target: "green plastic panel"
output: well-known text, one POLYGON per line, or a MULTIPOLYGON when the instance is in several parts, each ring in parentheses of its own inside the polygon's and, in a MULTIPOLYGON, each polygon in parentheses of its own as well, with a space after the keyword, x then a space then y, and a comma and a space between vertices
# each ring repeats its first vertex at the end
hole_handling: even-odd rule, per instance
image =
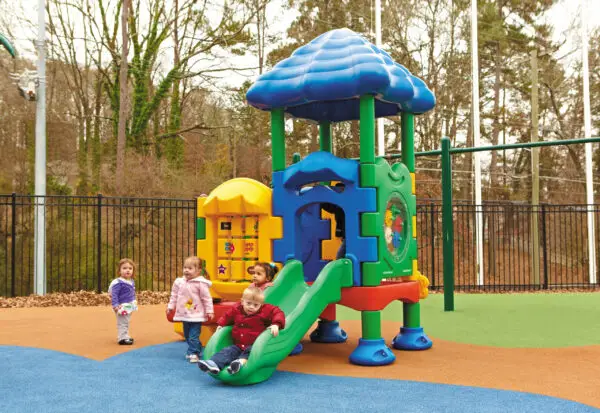
MULTIPOLYGON (((288 261, 276 279, 273 287, 268 288, 265 292, 265 299, 268 303, 279 306, 286 315, 286 326, 276 338, 268 330, 262 333, 254 343, 247 363, 238 374, 230 375, 225 369, 213 377, 232 385, 249 385, 267 380, 273 373, 280 362, 287 357, 317 319, 327 305, 338 302, 341 298, 341 288, 352 286, 352 263, 346 259, 333 261, 326 265, 315 282, 309 287, 304 281, 303 270, 301 262, 296 260, 288 261)), ((208 359, 221 349, 232 344, 230 326, 215 333, 207 344, 204 353, 204 358, 208 359)))
POLYGON ((386 278, 412 275, 412 263, 417 257, 417 245, 416 240, 413 236, 413 218, 416 214, 416 198, 412 193, 412 185, 410 173, 406 166, 400 162, 390 166, 383 158, 377 158, 374 164, 360 164, 361 180, 361 187, 371 187, 376 188, 376 204, 378 213, 362 213, 361 224, 361 236, 378 237, 378 262, 364 262, 362 268, 362 278, 363 286, 374 286, 379 285, 382 279, 386 278), (389 221, 394 216, 400 216, 399 223, 394 219, 394 225, 400 225, 402 229, 396 232, 391 231, 389 221), (389 209, 388 216, 386 221, 386 213, 389 209))
POLYGON ((198 240, 202 240, 206 238, 206 219, 203 217, 199 217, 198 219, 197 217, 196 228, 196 239, 198 240))

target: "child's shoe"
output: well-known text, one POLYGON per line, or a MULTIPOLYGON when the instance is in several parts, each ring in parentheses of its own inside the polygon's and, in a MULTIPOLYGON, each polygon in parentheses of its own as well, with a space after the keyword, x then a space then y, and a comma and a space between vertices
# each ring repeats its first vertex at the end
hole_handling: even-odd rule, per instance
POLYGON ((118 341, 118 344, 121 345, 132 345, 134 342, 135 341, 131 338, 127 338, 129 339, 123 339, 118 341))
POLYGON ((199 358, 198 355, 194 354, 190 355, 188 360, 189 360, 190 363, 197 363, 199 362, 199 358))
POLYGON ((237 360, 232 361, 228 367, 227 370, 229 374, 237 374, 240 370, 242 368, 243 364, 239 359, 235 359, 237 360))
POLYGON ((185 357, 186 361, 189 361, 191 355, 190 354, 186 354, 185 357))
POLYGON ((220 371, 219 367, 218 367, 214 361, 210 360, 198 360, 197 364, 200 369, 204 372, 209 372, 213 374, 218 374, 220 371))

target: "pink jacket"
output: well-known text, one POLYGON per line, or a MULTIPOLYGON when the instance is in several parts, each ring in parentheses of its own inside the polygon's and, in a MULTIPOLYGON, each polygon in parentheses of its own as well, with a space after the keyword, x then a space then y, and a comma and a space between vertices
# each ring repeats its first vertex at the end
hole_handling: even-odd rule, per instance
POLYGON ((172 321, 201 322, 207 321, 207 314, 214 314, 212 297, 209 292, 209 287, 213 284, 202 276, 188 280, 184 277, 177 278, 173 285, 170 300, 168 304, 168 309, 177 309, 172 321))
POLYGON ((265 289, 274 285, 273 282, 265 282, 265 283, 261 285, 257 285, 256 283, 252 283, 248 286, 251 287, 256 287, 260 289, 262 291, 266 290, 265 289))

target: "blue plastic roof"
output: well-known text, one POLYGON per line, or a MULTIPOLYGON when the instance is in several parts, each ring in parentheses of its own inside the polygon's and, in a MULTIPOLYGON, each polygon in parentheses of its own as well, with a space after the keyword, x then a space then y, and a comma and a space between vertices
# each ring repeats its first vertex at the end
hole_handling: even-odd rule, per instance
POLYGON ((315 121, 328 121, 335 122, 359 119, 359 96, 369 94, 376 95, 376 117, 391 116, 403 112, 419 114, 429 111, 435 106, 435 97, 422 80, 414 76, 403 66, 393 61, 387 53, 369 42, 362 36, 349 29, 345 28, 330 31, 321 35, 309 43, 299 48, 288 58, 280 62, 270 71, 260 76, 247 92, 247 100, 250 105, 263 110, 282 108, 294 117, 308 119, 315 121))

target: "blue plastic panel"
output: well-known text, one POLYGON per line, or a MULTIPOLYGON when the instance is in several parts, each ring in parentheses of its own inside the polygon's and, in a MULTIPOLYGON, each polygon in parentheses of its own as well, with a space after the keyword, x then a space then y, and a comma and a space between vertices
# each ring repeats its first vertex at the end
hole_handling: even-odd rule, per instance
POLYGON ((280 62, 270 71, 261 75, 248 91, 246 96, 249 104, 263 110, 282 108, 291 115, 316 121, 342 121, 358 119, 359 96, 369 94, 376 96, 376 117, 389 116, 402 112, 423 113, 435 107, 435 97, 422 80, 414 76, 403 66, 393 61, 389 55, 352 30, 345 28, 333 30, 323 34, 307 44, 299 48, 288 58, 280 62))
POLYGON ((358 162, 337 158, 327 152, 318 152, 311 155, 283 171, 273 173, 273 214, 283 218, 283 239, 273 240, 273 256, 275 261, 284 262, 290 259, 298 259, 304 261, 306 281, 313 281, 327 262, 320 259, 321 239, 327 239, 330 235, 318 213, 321 203, 331 203, 341 207, 345 214, 346 245, 347 251, 346 255, 353 263, 354 285, 361 285, 361 262, 377 262, 377 238, 360 236, 360 214, 364 212, 375 212, 376 190, 372 188, 360 188, 358 176, 359 166, 358 162), (344 192, 339 193, 324 185, 302 188, 306 184, 330 180, 340 181, 345 184, 344 192))

